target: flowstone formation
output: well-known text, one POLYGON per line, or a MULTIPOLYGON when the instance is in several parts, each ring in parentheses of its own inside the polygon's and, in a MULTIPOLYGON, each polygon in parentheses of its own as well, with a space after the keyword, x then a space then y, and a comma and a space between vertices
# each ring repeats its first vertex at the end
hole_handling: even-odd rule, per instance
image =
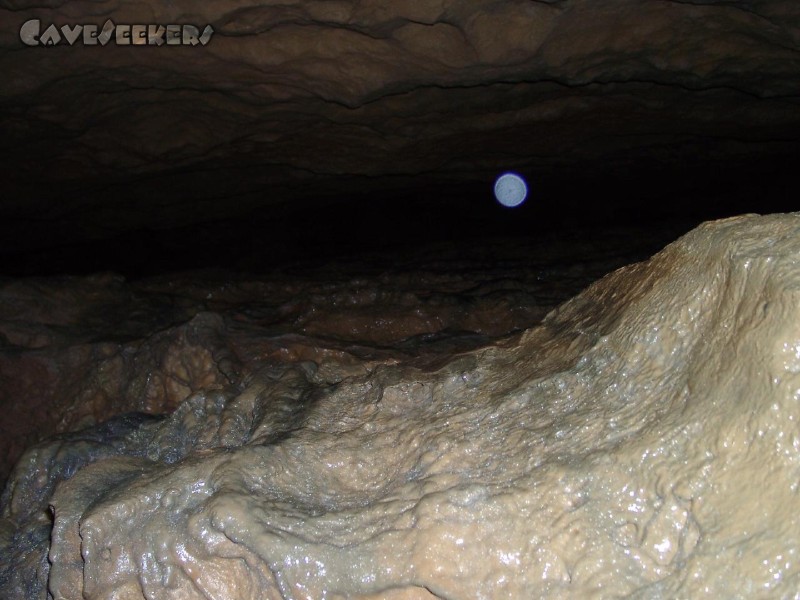
POLYGON ((647 261, 617 270, 551 312, 538 326, 477 348, 450 352, 447 359, 365 360, 337 366, 335 360, 262 361, 241 384, 197 390, 168 416, 123 415, 101 425, 45 442, 25 452, 4 492, 0 552, 0 595, 9 598, 267 598, 657 598, 791 598, 800 587, 798 501, 800 436, 800 214, 742 217, 703 224, 647 261))

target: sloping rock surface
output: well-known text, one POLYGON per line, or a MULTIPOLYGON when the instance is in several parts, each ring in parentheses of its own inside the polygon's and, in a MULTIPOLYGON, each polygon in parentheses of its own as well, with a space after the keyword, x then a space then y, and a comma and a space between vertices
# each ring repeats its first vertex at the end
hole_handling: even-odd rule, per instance
POLYGON ((551 312, 538 326, 478 348, 450 351, 448 359, 336 360, 261 361, 241 385, 202 385, 165 418, 130 415, 41 444, 25 453, 3 494, 0 583, 5 598, 45 598, 45 588, 56 598, 428 598, 791 597, 800 586, 798 500, 800 357, 800 215, 744 216, 701 225, 647 261, 617 270, 551 312))

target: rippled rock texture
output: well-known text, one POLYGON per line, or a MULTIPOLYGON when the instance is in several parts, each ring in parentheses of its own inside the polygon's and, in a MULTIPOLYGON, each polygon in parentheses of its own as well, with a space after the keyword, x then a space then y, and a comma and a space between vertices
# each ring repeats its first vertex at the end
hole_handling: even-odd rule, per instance
POLYGON ((400 188, 447 190, 453 184, 489 187, 498 169, 519 168, 537 179, 559 172, 567 181, 588 172, 613 173, 623 183, 632 164, 683 171, 702 159, 701 173, 713 173, 732 161, 741 166, 796 152, 800 145, 797 86, 800 70, 800 10, 795 0, 724 1, 597 0, 361 1, 225 1, 200 4, 186 0, 122 2, 0 1, 0 70, 4 75, 0 93, 0 159, 7 168, 0 211, 9 253, 48 247, 63 241, 92 240, 143 229, 158 230, 245 216, 267 205, 289 210, 294 200, 360 193, 382 195, 400 188), (30 18, 54 25, 184 23, 215 28, 206 46, 75 46, 29 47, 20 42, 19 28, 30 18))
MULTIPOLYGON (((284 349, 246 314, 226 360, 215 353, 213 375, 181 378, 192 390, 173 412, 160 417, 132 413, 37 445, 24 454, 5 489, 0 537, 0 592, 10 598, 219 598, 425 598, 790 597, 800 588, 798 498, 800 359, 800 215, 744 216, 702 225, 648 260, 615 271, 548 314, 541 323, 522 332, 409 355, 386 346, 385 352, 284 349)), ((220 316, 198 315, 180 340, 201 365, 203 352, 192 352, 192 331, 217 330, 220 316)))

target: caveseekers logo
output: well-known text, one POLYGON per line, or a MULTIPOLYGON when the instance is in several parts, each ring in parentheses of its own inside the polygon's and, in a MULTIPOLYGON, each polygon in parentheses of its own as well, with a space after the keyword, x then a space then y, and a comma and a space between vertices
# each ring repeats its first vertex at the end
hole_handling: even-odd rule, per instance
POLYGON ((32 19, 25 22, 20 29, 20 40, 28 46, 54 46, 64 43, 71 46, 78 42, 84 45, 100 45, 104 46, 113 40, 116 45, 148 45, 152 46, 173 45, 194 46, 199 44, 206 46, 215 30, 208 24, 201 32, 197 26, 185 24, 151 25, 133 25, 115 24, 111 19, 107 20, 101 28, 94 24, 56 26, 52 24, 42 31, 40 19, 32 19))

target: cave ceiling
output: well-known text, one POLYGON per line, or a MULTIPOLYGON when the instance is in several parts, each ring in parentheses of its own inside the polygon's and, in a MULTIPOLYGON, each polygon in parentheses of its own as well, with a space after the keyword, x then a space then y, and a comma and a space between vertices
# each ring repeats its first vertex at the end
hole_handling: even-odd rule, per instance
POLYGON ((17 0, 0 3, 0 132, 0 154, 4 167, 0 217, 6 257, 73 242, 246 219, 266 210, 273 221, 356 196, 387 204, 405 196, 458 199, 489 189, 498 172, 514 170, 555 190, 577 180, 605 184, 610 198, 619 182, 631 181, 628 194, 663 175, 665 182, 688 173, 715 173, 723 181, 751 166, 753 178, 769 178, 772 168, 787 169, 800 142, 800 7, 792 1, 563 0, 559 1, 267 1, 231 0, 203 3, 185 1, 79 2, 17 0), (119 30, 135 25, 193 27, 206 37, 185 44, 159 43, 156 38, 125 44, 119 30), (94 26, 96 36, 110 20, 115 29, 106 43, 87 43, 81 32, 94 26), (79 32, 71 44, 62 27, 79 32))

